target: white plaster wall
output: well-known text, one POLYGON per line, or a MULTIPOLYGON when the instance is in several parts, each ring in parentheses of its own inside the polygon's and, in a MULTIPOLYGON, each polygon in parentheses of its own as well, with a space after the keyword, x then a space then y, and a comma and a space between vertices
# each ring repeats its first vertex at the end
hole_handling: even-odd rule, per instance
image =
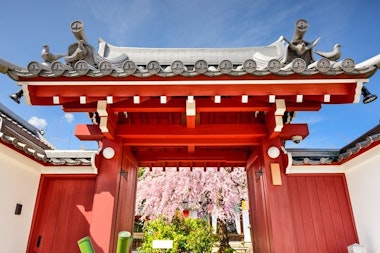
POLYGON ((346 172, 346 177, 352 206, 359 239, 359 243, 367 248, 367 252, 380 252, 380 189, 380 144, 378 146, 364 154, 345 164, 346 172))
POLYGON ((41 165, 29 159, 1 144, 0 145, 0 231, 0 238, 1 252, 22 253, 26 251, 30 228, 36 199, 40 176, 41 165), (22 204, 22 211, 21 215, 14 215, 15 209, 17 203, 22 204))

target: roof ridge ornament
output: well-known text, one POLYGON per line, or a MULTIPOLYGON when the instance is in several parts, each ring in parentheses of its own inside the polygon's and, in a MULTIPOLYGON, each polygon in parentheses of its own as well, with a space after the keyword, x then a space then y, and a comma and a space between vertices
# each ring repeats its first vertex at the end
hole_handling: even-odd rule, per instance
POLYGON ((77 62, 82 60, 93 66, 97 65, 94 48, 88 43, 85 35, 83 22, 78 20, 74 20, 70 25, 72 33, 73 33, 75 38, 76 38, 77 42, 70 45, 68 49, 68 53, 65 59, 66 62, 69 66, 74 67, 77 62))
POLYGON ((303 19, 296 20, 295 29, 292 41, 290 41, 284 37, 282 39, 288 43, 285 64, 291 63, 294 59, 298 58, 302 58, 306 63, 308 65, 314 62, 312 55, 312 49, 316 46, 320 39, 319 37, 312 42, 305 41, 303 38, 308 29, 309 25, 307 21, 303 19))
POLYGON ((341 45, 339 44, 335 44, 333 50, 329 52, 323 52, 318 50, 314 50, 314 54, 315 53, 318 55, 331 61, 337 61, 341 56, 341 51, 340 49, 341 45))
POLYGON ((50 64, 55 61, 56 61, 61 58, 65 56, 67 56, 68 55, 64 53, 58 54, 54 54, 50 52, 50 49, 48 45, 46 44, 43 45, 43 50, 41 52, 41 58, 44 59, 44 60, 46 64, 50 64))

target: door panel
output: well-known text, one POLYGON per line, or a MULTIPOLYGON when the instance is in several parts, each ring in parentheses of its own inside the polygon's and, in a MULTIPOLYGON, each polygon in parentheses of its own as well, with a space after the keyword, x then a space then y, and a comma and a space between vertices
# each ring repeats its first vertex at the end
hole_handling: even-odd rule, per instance
POLYGON ((32 253, 69 252, 80 252, 76 242, 81 238, 89 234, 89 225, 91 213, 92 203, 95 186, 95 177, 72 176, 60 177, 48 177, 44 176, 39 191, 39 200, 28 248, 28 252, 32 253))

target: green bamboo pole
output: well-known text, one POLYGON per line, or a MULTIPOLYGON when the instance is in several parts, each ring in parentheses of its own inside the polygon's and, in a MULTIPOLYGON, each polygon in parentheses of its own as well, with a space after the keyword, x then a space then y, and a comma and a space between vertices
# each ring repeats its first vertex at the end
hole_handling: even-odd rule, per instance
POLYGON ((94 253, 94 251, 90 238, 87 236, 81 239, 77 242, 81 253, 94 253))
POLYGON ((133 239, 131 233, 127 231, 121 231, 120 233, 119 231, 118 237, 117 248, 116 253, 129 253, 130 247, 133 239))

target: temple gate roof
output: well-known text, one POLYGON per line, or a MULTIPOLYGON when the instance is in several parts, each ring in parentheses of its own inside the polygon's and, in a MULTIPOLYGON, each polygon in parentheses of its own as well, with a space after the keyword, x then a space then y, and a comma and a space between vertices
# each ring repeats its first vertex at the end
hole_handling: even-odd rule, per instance
POLYGON ((321 52, 315 49, 320 38, 318 38, 311 42, 304 40, 304 36, 308 28, 307 20, 297 20, 294 35, 291 41, 283 36, 269 45, 252 47, 236 48, 147 48, 114 46, 102 39, 99 39, 97 52, 87 40, 84 31, 84 24, 80 21, 74 21, 71 25, 71 29, 78 42, 70 45, 66 54, 53 54, 47 45, 41 55, 44 61, 32 61, 24 68, 0 58, 0 71, 7 74, 16 81, 20 78, 34 78, 38 76, 53 78, 62 76, 74 78, 83 76, 100 77, 108 76, 117 77, 135 76, 140 77, 149 77, 154 75, 164 77, 182 76, 187 77, 194 77, 200 75, 215 77, 222 75, 259 77, 273 74, 280 76, 301 75, 307 78, 313 75, 321 74, 329 77, 344 74, 369 77, 375 73, 380 64, 380 54, 357 64, 352 58, 341 59, 340 45, 336 44, 332 52, 321 52), (320 57, 316 62, 314 56, 320 57))

